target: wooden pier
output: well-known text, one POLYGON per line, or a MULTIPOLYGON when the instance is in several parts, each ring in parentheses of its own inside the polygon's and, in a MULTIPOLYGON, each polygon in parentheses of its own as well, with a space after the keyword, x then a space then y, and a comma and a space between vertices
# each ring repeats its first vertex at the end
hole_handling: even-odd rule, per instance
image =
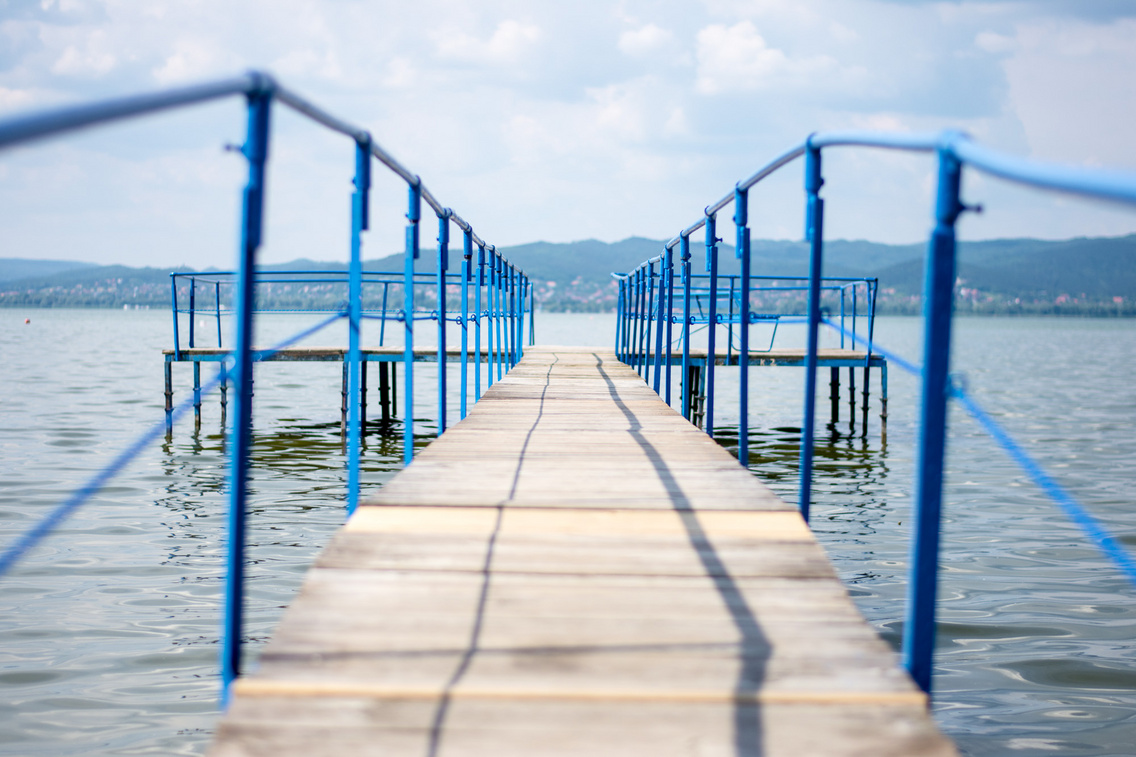
POLYGON ((356 512, 318 559, 253 673, 238 680, 209 754, 213 757, 355 755, 473 756, 590 755, 947 756, 956 753, 927 714, 925 697, 899 668, 893 653, 859 616, 823 552, 797 513, 656 396, 637 374, 604 349, 529 348, 523 360, 456 424, 356 512))

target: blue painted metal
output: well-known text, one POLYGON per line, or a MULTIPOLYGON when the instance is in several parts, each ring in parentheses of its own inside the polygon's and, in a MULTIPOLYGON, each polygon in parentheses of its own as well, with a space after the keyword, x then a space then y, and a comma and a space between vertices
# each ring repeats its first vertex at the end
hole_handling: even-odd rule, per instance
POLYGON ((487 329, 487 389, 494 384, 494 373, 497 357, 495 349, 494 337, 496 300, 496 256, 494 249, 490 246, 487 264, 486 297, 487 301, 486 309, 487 329))
MULTIPOLYGON (((414 308, 415 279, 414 260, 418 255, 418 225, 422 200, 437 212, 443 210, 418 179, 372 141, 368 133, 342 121, 277 84, 270 76, 254 72, 242 77, 161 92, 60 109, 0 121, 0 148, 91 126, 237 94, 247 98, 248 124, 246 143, 240 150, 250 165, 243 200, 238 272, 204 275, 213 286, 218 348, 223 346, 221 314, 235 315, 235 343, 232 355, 193 355, 194 392, 191 398, 175 407, 169 402, 163 418, 0 555, 0 575, 9 569, 22 555, 98 491, 164 430, 170 433, 173 423, 192 406, 200 412, 201 396, 229 381, 235 389, 230 431, 229 496, 225 600, 220 656, 223 701, 227 703, 231 685, 241 671, 241 641, 243 624, 245 552, 248 503, 247 482, 251 449, 253 364, 345 317, 349 324, 349 345, 345 362, 349 396, 347 509, 358 506, 362 411, 361 402, 363 357, 360 342, 361 319, 375 316, 383 322, 380 341, 382 345, 387 317, 404 321, 406 336, 404 355, 404 456, 408 463, 413 455, 413 321, 421 317, 414 308), (328 318, 267 350, 253 350, 256 287, 261 275, 256 268, 256 256, 263 237, 265 173, 268 155, 271 105, 280 102, 329 128, 349 136, 356 142, 355 191, 352 200, 351 260, 346 278, 348 292, 346 310, 335 310, 328 318), (369 227, 368 199, 372 156, 404 179, 410 187, 403 309, 394 317, 386 312, 390 281, 365 274, 361 262, 361 233, 369 227), (382 311, 376 316, 366 313, 362 303, 362 286, 369 280, 383 285, 382 311), (221 302, 222 276, 235 277, 232 308, 224 312, 221 302), (218 374, 202 387, 200 373, 202 360, 218 362, 218 374)), ((520 270, 510 265, 509 313, 503 314, 499 265, 492 318, 510 317, 514 347, 505 355, 498 332, 497 357, 499 375, 505 358, 511 367, 519 358, 523 344, 524 293, 515 291, 528 281, 520 270)), ((478 244, 483 253, 485 245, 459 216, 451 217, 466 233, 466 267, 460 282, 463 289, 463 416, 465 412, 464 365, 470 242, 478 244)), ((168 380, 172 362, 188 359, 180 344, 178 274, 171 274, 171 313, 175 347, 164 365, 168 380)), ((189 275, 189 348, 197 347, 196 316, 198 275, 189 275)), ((292 281, 303 281, 296 274, 312 274, 319 283, 345 280, 340 272, 289 272, 292 281)), ((444 264, 439 272, 439 326, 445 331, 444 264)), ((479 311, 482 276, 477 290, 479 311)), ((299 310, 319 313, 319 307, 299 310)), ((441 390, 443 413, 445 390, 441 390)))
POLYGON ((446 273, 448 266, 449 227, 451 211, 445 209, 438 214, 437 261, 437 320, 438 324, 437 341, 438 436, 444 434, 446 427, 447 404, 446 303, 446 273))
POLYGON ((652 336, 652 330, 659 331, 654 326, 654 319, 653 314, 655 306, 655 280, 654 265, 653 261, 648 261, 646 269, 644 273, 647 291, 644 314, 644 322, 645 338, 643 354, 644 380, 650 384, 652 373, 652 364, 649 359, 649 352, 652 336))
POLYGON ((688 421, 692 420, 690 411, 691 405, 690 368, 691 364, 690 351, 691 327, 691 258, 688 235, 684 234, 680 236, 680 259, 682 263, 683 297, 682 373, 681 377, 682 397, 682 414, 688 421))
MULTIPOLYGON (((661 261, 657 302, 655 310, 656 316, 654 320, 655 326, 654 358, 652 367, 653 389, 657 394, 661 394, 661 387, 663 354, 664 318, 669 322, 669 314, 666 310, 666 285, 665 281, 666 271, 665 261, 661 261)), ((667 347, 669 356, 669 341, 667 347)))
POLYGON ((718 265, 718 254, 716 231, 716 217, 707 211, 705 226, 706 268, 710 276, 709 285, 708 320, 708 343, 705 373, 706 394, 705 431, 712 439, 714 434, 715 369, 716 357, 718 265))
POLYGON ((408 464, 412 461, 414 453, 414 322, 414 275, 415 261, 419 255, 419 224, 421 217, 421 182, 416 180, 408 185, 408 204, 406 236, 406 249, 404 255, 404 302, 403 309, 404 331, 404 351, 403 370, 404 393, 403 397, 404 409, 404 463, 408 464))
POLYGON ((348 450, 347 461, 348 477, 346 506, 348 514, 353 514, 358 504, 360 487, 359 471, 361 448, 361 355, 360 346, 362 315, 362 261, 361 257, 362 233, 369 228, 369 192, 371 184, 370 165, 370 139, 355 142, 355 190, 352 196, 352 224, 349 265, 348 322, 349 335, 347 360, 348 374, 348 450))
POLYGON ((243 632, 244 586, 247 497, 247 477, 251 452, 253 362, 252 357, 253 321, 256 274, 256 254, 262 240, 266 164, 268 153, 271 92, 255 92, 248 95, 248 126, 246 142, 242 151, 249 163, 248 181, 243 196, 239 277, 236 305, 235 370, 229 375, 236 389, 231 433, 231 457, 229 473, 229 499, 227 564, 225 598, 225 616, 221 655, 222 703, 227 704, 232 683, 241 671, 241 645, 243 632))
POLYGON ((674 272, 673 253, 672 249, 664 247, 663 277, 666 283, 665 328, 665 342, 666 346, 664 359, 665 363, 665 402, 670 406, 672 401, 672 372, 673 318, 674 296, 674 272))
POLYGON ((748 191, 740 188, 735 189, 735 210, 734 221, 736 228, 736 255, 740 261, 739 353, 739 416, 738 439, 738 458, 742 465, 748 465, 748 419, 749 370, 750 282, 751 273, 750 236, 748 225, 748 191))
POLYGON ((948 151, 939 152, 939 171, 935 226, 929 246, 924 289, 924 357, 919 444, 907 616, 903 638, 903 656, 906 667, 919 687, 930 694, 935 634, 935 607, 944 462, 946 445, 950 339, 955 275, 955 222, 964 209, 960 199, 961 165, 948 151))
POLYGON ((465 231, 463 235, 463 257, 461 279, 461 339, 460 408, 460 418, 464 419, 467 414, 469 350, 468 345, 469 299, 469 288, 472 272, 472 231, 465 231))
MULTIPOLYGON (((474 378, 475 386, 475 402, 481 399, 481 322, 484 316, 481 309, 482 291, 486 283, 485 268, 486 264, 485 255, 485 245, 481 243, 478 247, 477 274, 477 285, 475 289, 475 310, 476 314, 475 329, 475 374, 474 378)), ((488 365, 488 349, 485 361, 488 365)))
POLYGON ((824 201, 818 196, 822 185, 820 149, 809 144, 806 154, 805 185, 808 205, 806 237, 810 244, 810 269, 805 380, 804 415, 802 426, 800 457, 799 511, 807 523, 810 513, 813 456, 814 448, 816 392, 816 379, 819 327, 821 318, 820 305, 823 247, 823 219, 824 201))

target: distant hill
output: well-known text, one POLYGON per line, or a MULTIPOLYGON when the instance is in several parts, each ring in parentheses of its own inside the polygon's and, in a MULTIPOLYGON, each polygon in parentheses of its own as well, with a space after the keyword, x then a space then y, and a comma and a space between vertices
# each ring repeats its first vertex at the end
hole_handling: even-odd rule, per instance
POLYGON ((53 260, 39 260, 20 258, 0 258, 0 287, 19 280, 46 276, 77 269, 97 267, 93 264, 75 261, 53 260))
MULTIPOLYGON (((959 311, 999 313, 1067 313, 1105 315, 1136 315, 1136 236, 1061 240, 1005 239, 960 244, 957 291, 959 311)), ((68 261, 35 261, 0 258, 0 306, 86 307, 169 306, 169 269, 96 266, 68 261)), ((664 241, 633 237, 612 244, 590 239, 568 243, 537 242, 500 249, 506 258, 527 272, 536 286, 538 302, 547 310, 607 310, 615 306, 611 272, 623 272, 662 252, 664 241)), ((877 276, 881 281, 881 312, 918 312, 922 282, 925 245, 890 245, 858 240, 833 240, 825 242, 825 274, 831 276, 877 276)), ((752 243, 752 270, 755 275, 806 276, 808 269, 808 245, 798 242, 754 239, 752 243)), ((321 289, 279 286, 274 294, 299 307, 308 299, 327 305, 343 295, 334 286, 321 289)), ((345 261, 328 262, 301 259, 263 267, 267 270, 347 270, 345 261)), ((403 256, 399 253, 363 263, 367 270, 403 271, 403 256)), ((739 268, 732 245, 720 244, 720 273, 736 273, 739 268)), ((701 242, 691 243, 693 271, 705 270, 705 248, 701 242)), ((434 271, 436 253, 425 246, 416 268, 424 273, 434 271)), ((460 271, 461 252, 459 247, 450 250, 450 272, 460 271)))

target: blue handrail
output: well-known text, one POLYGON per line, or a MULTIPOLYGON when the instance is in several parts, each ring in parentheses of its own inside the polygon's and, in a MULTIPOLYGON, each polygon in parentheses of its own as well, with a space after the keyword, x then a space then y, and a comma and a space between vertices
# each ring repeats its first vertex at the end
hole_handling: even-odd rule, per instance
MULTIPOLYGON (((250 167, 242 201, 241 243, 237 272, 191 274, 191 313, 195 310, 196 279, 213 284, 219 343, 222 312, 234 314, 236 334, 231 366, 223 363, 216 377, 202 386, 195 381, 194 396, 170 411, 171 419, 181 415, 210 389, 228 380, 236 389, 231 427, 226 605, 221 659, 222 701, 227 703, 231 684, 241 671, 248 468, 251 451, 251 389, 254 358, 252 340, 257 279, 272 280, 272 273, 256 271, 256 258, 261 243, 272 104, 280 103, 355 142, 350 254, 346 280, 348 290, 344 307, 320 323, 284 341, 289 345, 342 318, 348 321, 349 343, 347 361, 350 401, 348 431, 348 512, 356 508, 359 492, 361 354, 360 329, 362 318, 403 321, 406 333, 404 361, 404 405, 413 408, 413 325, 416 320, 433 319, 439 322, 439 427, 444 431, 446 414, 444 330, 446 285, 445 246, 450 222, 466 234, 467 248, 478 245, 479 295, 486 263, 497 274, 488 281, 492 307, 473 316, 463 309, 462 321, 487 319, 498 328, 497 378, 519 360, 523 349, 523 312, 515 310, 532 304, 524 295, 532 286, 526 276, 474 233, 469 223, 436 200, 417 175, 410 172, 373 140, 368 132, 336 117, 281 85, 269 74, 254 71, 238 77, 186 87, 43 111, 0 121, 0 149, 94 126, 238 95, 246 96, 248 112, 247 138, 241 150, 250 167), (404 271, 401 280, 405 295, 402 310, 391 313, 384 305, 380 314, 362 308, 361 288, 364 281, 383 281, 385 287, 397 279, 381 279, 361 270, 361 234, 369 228, 369 195, 372 159, 377 160, 407 183, 410 197, 404 271), (418 224, 423 201, 439 218, 438 311, 426 315, 414 311, 414 290, 420 279, 414 268, 419 252, 418 224), (221 311, 220 286, 226 276, 236 276, 232 311, 221 311), (499 331, 505 325, 510 348, 503 348, 499 331)), ((82 505, 166 427, 162 419, 0 556, 0 576, 69 514, 82 505)), ((404 425, 404 460, 409 463, 413 456, 413 411, 408 411, 404 425)), ((178 339, 178 277, 171 277, 176 358, 181 348, 178 339)), ((345 274, 321 276, 321 283, 345 274)), ((460 283, 467 284, 468 265, 460 283)), ((300 272, 311 277, 326 272, 300 272)))
MULTIPOLYGON (((665 244, 664 251, 621 278, 615 343, 622 357, 635 357, 636 348, 627 338, 631 323, 644 317, 633 309, 640 300, 633 284, 660 259, 668 260, 676 247, 682 255, 683 323, 683 408, 689 408, 688 370, 691 311, 690 235, 705 226, 709 287, 709 337, 711 358, 717 321, 714 315, 717 288, 715 221, 717 213, 734 202, 737 233, 736 251, 742 262, 742 313, 748 308, 749 270, 748 190, 798 158, 805 157, 806 239, 810 245, 804 403, 800 457, 799 509, 808 521, 811 495, 819 327, 823 324, 867 345, 868 357, 877 352, 922 378, 914 531, 903 647, 905 665, 920 688, 931 693, 938 563, 948 397, 955 397, 1031 476, 1130 578, 1136 579, 1136 565, 1127 551, 1114 539, 961 389, 950 381, 950 341, 956 262, 955 224, 962 212, 981 209, 962 203, 961 180, 964 166, 1025 186, 1136 206, 1136 175, 1048 164, 1003 154, 980 145, 960 131, 906 134, 849 131, 814 134, 771 160, 706 209, 701 217, 665 244), (871 319, 866 337, 821 315, 823 245, 822 150, 837 147, 864 147, 935 153, 939 167, 933 229, 928 248, 923 303, 925 364, 920 369, 874 344, 871 319)), ((748 342, 741 349, 740 428, 745 428, 748 342)), ((675 317, 671 296, 666 307, 645 317, 669 324, 675 317)), ((707 407, 714 407, 713 359, 707 361, 707 407)), ((741 335, 748 331, 749 317, 738 318, 741 335)), ((739 455, 745 462, 745 436, 739 436, 739 455)), ((666 370, 669 385, 670 353, 667 349, 666 370)), ((874 308, 874 289, 869 296, 874 308)))

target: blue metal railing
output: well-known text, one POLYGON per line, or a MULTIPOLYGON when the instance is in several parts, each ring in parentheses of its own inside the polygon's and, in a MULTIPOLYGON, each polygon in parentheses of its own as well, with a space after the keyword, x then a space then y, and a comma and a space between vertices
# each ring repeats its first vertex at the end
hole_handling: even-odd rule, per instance
MULTIPOLYGON (((739 344, 741 428, 747 424, 749 299, 751 277, 748 217, 748 190, 797 158, 805 157, 806 237, 810 247, 803 421, 800 454, 799 510, 807 522, 811 500, 819 329, 822 323, 867 346, 869 357, 875 350, 922 379, 914 524, 903 645, 904 664, 917 684, 926 692, 931 692, 948 398, 953 396, 1136 584, 1136 563, 1120 543, 1110 535, 1067 493, 950 377, 950 343, 956 263, 955 225, 962 212, 982 209, 962 203, 961 180, 964 166, 1022 185, 1136 206, 1136 175, 1052 165, 1004 155, 974 143, 962 132, 948 131, 936 134, 841 132, 815 134, 773 159, 704 211, 703 216, 666 243, 662 253, 621 278, 616 335, 617 349, 634 360, 645 354, 641 336, 654 323, 655 333, 671 344, 672 323, 682 323, 684 332, 690 332, 692 295, 689 236, 705 226, 706 268, 710 278, 706 288, 709 355, 714 355, 718 299, 716 215, 733 202, 737 238, 735 249, 741 264, 738 306, 739 344), (874 345, 871 325, 867 336, 822 315, 824 200, 822 196, 822 150, 842 145, 935 153, 939 164, 934 224, 928 248, 923 303, 924 327, 924 365, 919 367, 874 345), (682 316, 674 316, 673 285, 665 288, 666 305, 652 305, 653 292, 643 282, 655 279, 654 265, 661 262, 663 283, 672 280, 676 247, 681 258, 682 316)), ((707 429, 712 435, 713 359, 707 359, 707 429)), ((746 434, 739 434, 739 460, 747 461, 746 434)), ((669 404, 670 349, 664 352, 669 404)), ((683 339, 683 366, 689 363, 689 339, 683 339)), ((661 342, 657 342, 654 359, 660 360, 661 342)))
MULTIPOLYGON (((347 368, 349 389, 347 511, 354 512, 359 497, 361 322, 367 317, 404 323, 404 404, 413 407, 414 324, 421 319, 438 321, 439 433, 445 432, 446 296, 450 224, 456 225, 464 235, 462 271, 458 283, 462 286, 463 378, 466 373, 466 324, 475 323, 475 359, 480 362, 481 321, 490 318, 485 351, 494 361, 498 379, 520 359, 524 345, 524 312, 531 312, 531 285, 525 274, 474 233, 469 223, 436 200, 419 179, 373 141, 370 134, 308 102, 264 73, 251 72, 243 76, 200 85, 41 112, 0 121, 0 149, 88 127, 238 95, 247 98, 247 138, 240 150, 248 162, 248 176, 242 199, 241 242, 237 272, 191 275, 189 313, 196 313, 197 279, 213 285, 219 345, 221 315, 233 316, 235 332, 233 350, 214 377, 170 413, 171 421, 224 381, 236 388, 230 432, 229 507, 226 595, 221 659, 222 701, 227 702, 231 684, 241 671, 248 470, 251 450, 251 388, 254 363, 344 318, 348 324, 347 368), (254 352, 252 341, 257 282, 274 279, 274 274, 257 271, 256 260, 263 234, 265 170, 269 157, 271 107, 278 102, 355 141, 349 270, 318 278, 346 282, 347 291, 342 305, 331 309, 332 315, 265 351, 254 352), (408 203, 402 309, 392 312, 384 305, 378 313, 363 308, 362 289, 365 282, 380 281, 390 287, 397 279, 390 274, 364 273, 361 260, 362 233, 368 229, 372 160, 376 160, 408 184, 408 203), (437 310, 431 313, 416 312, 414 292, 421 280, 414 267, 420 252, 419 229, 423 202, 434 211, 439 221, 436 284, 438 291, 437 310), (467 312, 468 288, 474 282, 473 247, 477 248, 475 313, 467 312), (231 306, 222 310, 220 290, 226 276, 232 289, 231 306), (481 290, 486 289, 488 310, 481 312, 481 290)), ((0 555, 0 575, 101 488, 162 431, 165 418, 143 434, 108 465, 0 555)), ((413 414, 408 412, 403 425, 405 462, 413 458, 413 414)), ((171 276, 175 347, 178 352, 178 283, 180 275, 171 276)), ((476 398, 481 394, 480 371, 476 371, 476 398)), ((190 318, 190 344, 196 341, 190 318)), ((493 382, 493 368, 487 371, 488 384, 493 382)), ((461 411, 464 418, 467 407, 463 396, 461 411)))

